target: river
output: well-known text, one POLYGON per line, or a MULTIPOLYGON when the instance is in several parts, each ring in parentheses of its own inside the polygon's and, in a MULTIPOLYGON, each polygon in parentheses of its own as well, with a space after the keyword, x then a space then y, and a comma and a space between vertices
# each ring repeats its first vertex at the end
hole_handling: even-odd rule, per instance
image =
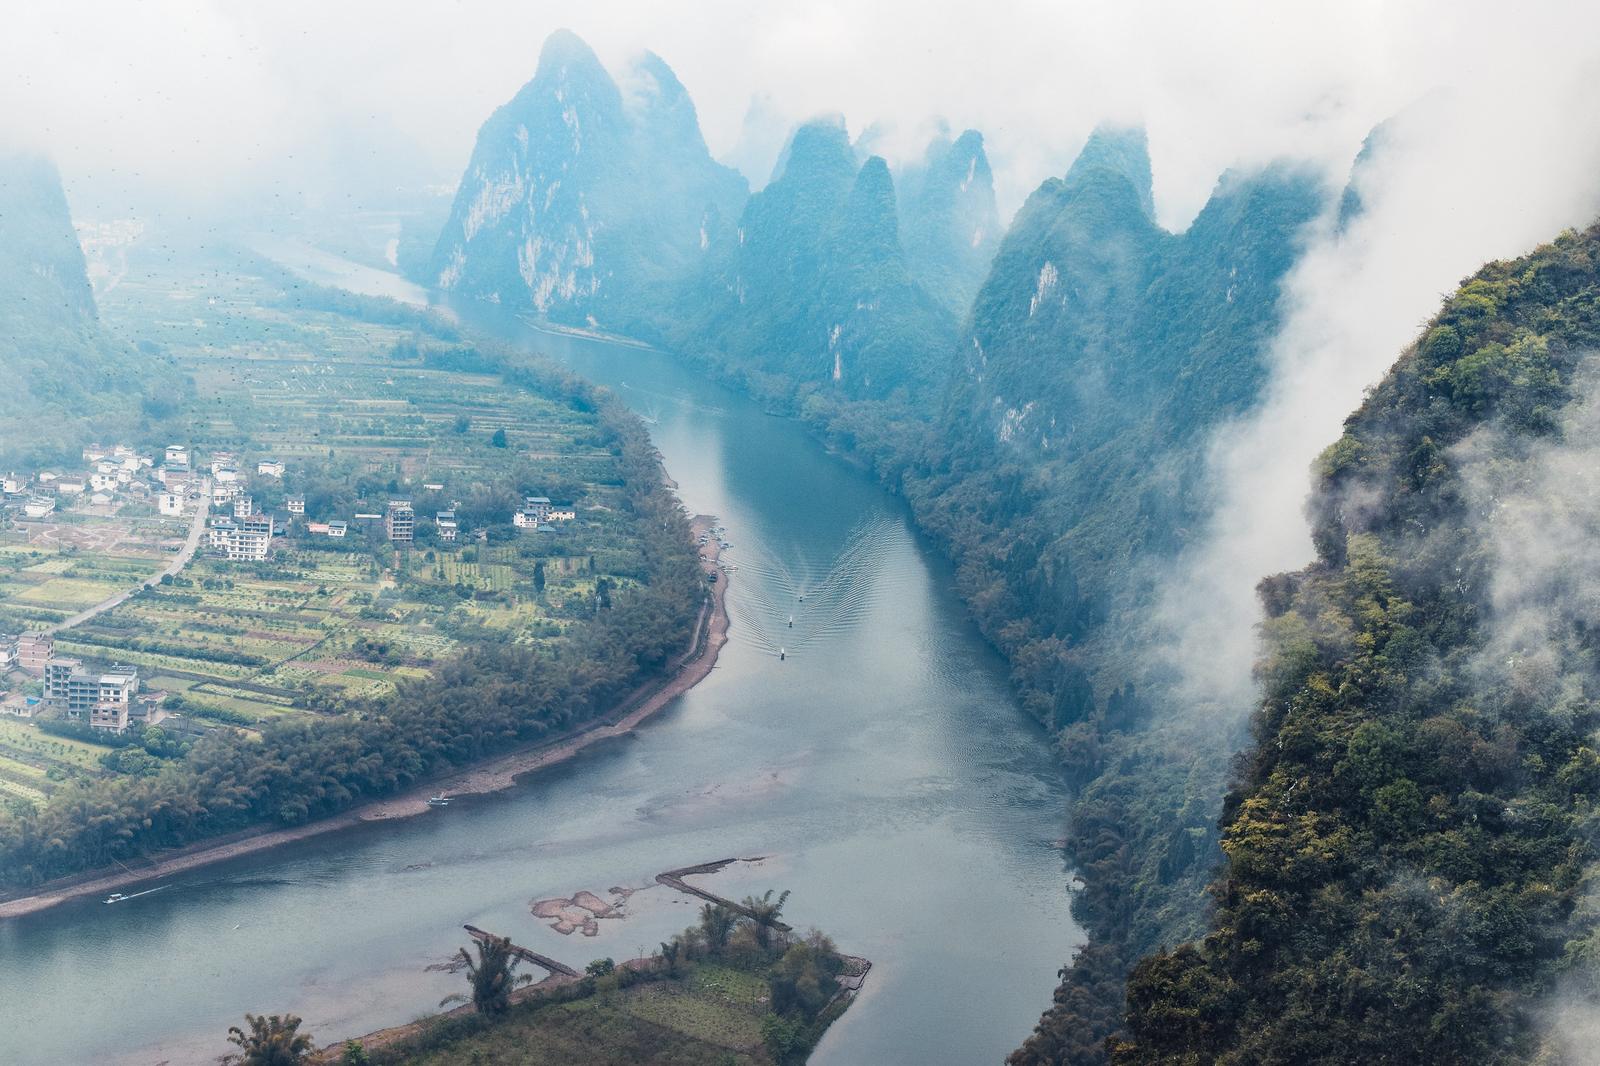
MULTIPOLYGON (((16 1065, 209 1061, 228 1050, 223 1034, 246 1011, 299 1013, 319 1043, 407 1021, 434 1008, 463 978, 423 969, 451 955, 469 922, 581 967, 590 958, 638 956, 694 920, 696 904, 658 886, 632 895, 625 920, 601 920, 597 937, 563 936, 529 913, 531 899, 649 884, 659 870, 735 855, 766 857, 703 881, 724 895, 792 889, 786 916, 800 929, 815 925, 876 963, 862 995, 813 1054, 818 1066, 998 1063, 1027 1033, 1049 1001, 1057 971, 1084 937, 1067 913, 1069 871, 1053 841, 1064 835, 1065 796, 1042 733, 1010 696, 1002 663, 964 616, 948 569, 913 532, 904 505, 787 420, 776 418, 662 353, 502 324, 496 331, 614 389, 645 419, 689 510, 718 515, 729 539, 731 640, 710 677, 626 739, 602 745, 503 794, 467 798, 407 822, 363 826, 176 877, 118 907, 85 900, 0 925, 0 1062, 16 1065)), ((359 279, 326 259, 304 269, 316 279, 385 292, 383 273, 362 266, 359 279)))

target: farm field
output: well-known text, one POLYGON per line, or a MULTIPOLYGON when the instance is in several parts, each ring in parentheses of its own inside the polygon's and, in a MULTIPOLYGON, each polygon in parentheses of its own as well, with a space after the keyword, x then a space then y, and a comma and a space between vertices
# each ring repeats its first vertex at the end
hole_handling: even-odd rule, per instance
MULTIPOLYGON (((146 688, 162 689, 189 726, 258 728, 283 717, 341 714, 352 701, 391 696, 405 679, 425 677, 474 641, 551 642, 646 572, 625 508, 620 468, 592 414, 553 388, 507 381, 443 328, 430 333, 292 305, 277 280, 197 264, 188 277, 131 272, 101 306, 106 323, 128 340, 173 360, 195 385, 181 432, 201 467, 220 452, 233 456, 258 511, 273 515, 280 531, 265 562, 229 561, 201 552, 181 574, 56 637, 57 654, 137 665, 146 688), (528 494, 573 501, 577 519, 528 531, 513 527, 510 515, 528 494), (397 547, 376 520, 391 499, 411 500, 418 520, 415 544, 397 547), (458 542, 439 542, 432 516, 454 509, 463 531, 458 542), (286 464, 282 478, 256 476, 256 462, 269 456, 286 464), (348 522, 348 536, 333 539, 308 528, 329 521, 348 522), (288 513, 289 495, 304 497, 304 514, 288 513)), ((45 627, 137 584, 169 563, 189 520, 69 514, 0 531, 0 631, 45 627)), ((4 737, 58 740, 15 718, 0 735, 0 799, 38 803, 71 773, 104 773, 92 743, 50 755, 4 737)))
POLYGON ((187 520, 153 516, 89 516, 55 514, 44 520, 18 520, 13 528, 0 530, 0 632, 14 632, 50 626, 91 605, 142 582, 165 567, 186 533, 187 520))

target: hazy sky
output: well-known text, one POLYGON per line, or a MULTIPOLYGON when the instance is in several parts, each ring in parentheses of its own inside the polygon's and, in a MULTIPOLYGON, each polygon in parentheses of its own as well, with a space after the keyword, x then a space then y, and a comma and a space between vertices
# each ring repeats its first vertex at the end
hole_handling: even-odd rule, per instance
POLYGON ((1151 131, 1159 213, 1171 225, 1187 222, 1224 166, 1284 154, 1308 154, 1342 169, 1370 125, 1432 88, 1538 66, 1573 67, 1600 38, 1596 5, 1467 2, 1199 3, 889 0, 878 3, 767 3, 731 0, 671 4, 641 0, 474 2, 467 0, 275 0, 271 3, 53 2, 13 5, 0 38, 0 126, 11 138, 48 146, 75 187, 94 177, 132 176, 198 193, 266 179, 283 187, 322 180, 351 155, 420 163, 419 171, 452 182, 484 117, 531 76, 543 37, 564 25, 585 36, 609 64, 649 47, 671 63, 694 96, 714 153, 733 149, 752 96, 764 92, 785 118, 843 111, 854 132, 877 120, 896 123, 903 146, 920 141, 930 115, 984 130, 995 158, 1007 211, 1044 177, 1062 171, 1091 127, 1101 119, 1145 121, 1151 131))

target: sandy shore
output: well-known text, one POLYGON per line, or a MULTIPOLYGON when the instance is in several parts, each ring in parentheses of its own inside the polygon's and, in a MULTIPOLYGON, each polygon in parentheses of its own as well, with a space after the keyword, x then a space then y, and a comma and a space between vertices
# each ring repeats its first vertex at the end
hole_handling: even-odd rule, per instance
MULTIPOLYGON (((130 886, 368 822, 411 817, 430 811, 427 799, 436 792, 454 796, 489 793, 510 788, 522 777, 565 760, 596 742, 625 735, 709 675, 727 638, 728 622, 725 599, 729 576, 717 570, 720 549, 714 536, 701 550, 705 571, 719 575, 709 602, 696 625, 694 642, 665 677, 643 686, 611 711, 571 734, 488 759, 460 771, 418 785, 405 792, 367 803, 335 816, 292 828, 249 831, 167 852, 158 860, 136 867, 97 871, 49 883, 29 894, 0 901, 0 920, 38 912, 72 899, 120 890, 130 886)), ((696 516, 691 524, 696 537, 715 523, 709 516, 696 516)))

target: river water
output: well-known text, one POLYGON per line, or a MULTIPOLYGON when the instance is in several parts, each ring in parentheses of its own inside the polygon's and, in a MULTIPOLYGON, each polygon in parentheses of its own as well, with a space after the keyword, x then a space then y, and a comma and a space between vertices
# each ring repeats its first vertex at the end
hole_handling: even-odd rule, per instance
MULTIPOLYGON (((669 355, 499 323, 496 331, 615 389, 646 421, 688 508, 720 517, 737 571, 730 589, 731 638, 711 676, 628 738, 602 745, 501 795, 469 798, 403 823, 364 826, 158 882, 160 890, 113 907, 87 900, 0 925, 0 1062, 16 1065, 209 1061, 228 1050, 223 1034, 246 1011, 299 1013, 319 1043, 409 1021, 458 988, 463 978, 424 970, 464 943, 463 922, 489 929, 579 967, 596 956, 635 957, 694 920, 696 905, 659 886, 631 896, 626 920, 600 920, 597 937, 563 936, 529 913, 532 899, 646 886, 660 870, 736 855, 766 857, 702 881, 726 896, 792 889, 786 915, 800 930, 814 924, 875 965, 864 992, 811 1058, 822 1066, 996 1063, 1025 1036, 1049 1000, 1056 973, 1083 936, 1067 914, 1068 871, 1052 842, 1064 834, 1065 797, 1042 734, 1010 697, 1002 664, 964 616, 947 569, 910 528, 904 506, 857 470, 827 453, 801 428, 698 376, 669 355)), ((385 292, 382 272, 293 263, 319 280, 385 292)))

